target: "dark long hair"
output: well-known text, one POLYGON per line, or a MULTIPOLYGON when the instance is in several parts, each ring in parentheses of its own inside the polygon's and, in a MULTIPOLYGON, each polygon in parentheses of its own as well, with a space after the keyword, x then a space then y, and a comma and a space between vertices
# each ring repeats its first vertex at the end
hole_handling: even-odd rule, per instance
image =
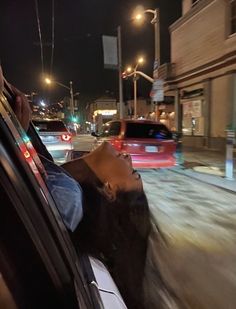
POLYGON ((165 305, 167 298, 174 299, 175 297, 174 293, 170 292, 163 279, 160 273, 158 263, 155 259, 152 246, 153 242, 161 244, 164 240, 158 227, 151 219, 147 199, 145 193, 140 191, 118 192, 115 200, 111 201, 107 198, 103 190, 103 185, 90 169, 85 162, 81 159, 81 176, 79 180, 83 190, 84 208, 84 215, 82 220, 73 235, 73 240, 79 248, 80 252, 89 254, 100 260, 105 264, 112 276, 128 308, 132 309, 155 308, 171 308, 165 305))

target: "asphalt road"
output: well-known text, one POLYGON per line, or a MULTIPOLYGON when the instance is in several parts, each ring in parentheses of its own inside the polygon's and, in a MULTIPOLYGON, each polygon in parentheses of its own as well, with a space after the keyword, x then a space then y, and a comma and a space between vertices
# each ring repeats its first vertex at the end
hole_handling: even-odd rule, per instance
POLYGON ((156 246, 155 250, 157 259, 162 270, 163 277, 181 299, 185 301, 188 307, 193 309, 236 309, 236 205, 235 201, 236 195, 207 184, 176 173, 170 170, 150 170, 148 171, 141 171, 144 187, 148 198, 151 211, 167 240, 167 246, 156 246))
MULTIPOLYGON (((197 309, 236 309, 236 202, 236 195, 200 181, 176 173, 170 169, 151 169, 139 171, 143 181, 144 187, 154 219, 158 224, 167 241, 167 245, 154 244, 154 250, 164 279, 180 298, 186 303, 188 308, 197 309)), ((74 145, 76 150, 90 150, 94 138, 89 136, 80 136, 75 138, 74 145)))
POLYGON ((94 141, 95 141, 95 137, 94 137, 90 135, 85 134, 81 134, 74 137, 73 138, 73 142, 74 148, 75 150, 86 151, 90 151, 92 149, 94 141))

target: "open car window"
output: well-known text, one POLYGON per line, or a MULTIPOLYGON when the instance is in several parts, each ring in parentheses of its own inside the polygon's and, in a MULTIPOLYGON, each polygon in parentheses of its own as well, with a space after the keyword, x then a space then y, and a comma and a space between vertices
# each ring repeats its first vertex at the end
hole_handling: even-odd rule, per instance
MULTIPOLYGON (((87 303, 89 309, 91 303, 78 258, 67 231, 63 223, 53 200, 42 178, 43 168, 40 170, 40 160, 31 143, 28 137, 21 128, 12 111, 5 97, 0 94, 0 136, 1 158, 0 162, 1 174, 0 179, 1 191, 4 195, 5 201, 1 210, 1 216, 2 221, 5 215, 13 219, 14 215, 10 216, 8 212, 13 206, 15 215, 20 221, 19 226, 23 225, 22 229, 27 231, 27 243, 32 242, 31 246, 40 257, 41 262, 47 270, 54 285, 59 289, 66 286, 65 292, 70 293, 71 301, 75 305, 75 296, 83 304, 87 303)), ((5 228, 5 236, 13 226, 9 221, 9 226, 2 224, 2 228, 5 228)), ((13 239, 20 236, 21 229, 18 235, 12 234, 13 239)), ((10 253, 15 248, 8 248, 10 253)), ((12 231, 17 231, 16 226, 12 231)), ((3 230, 0 235, 4 235, 3 230)))

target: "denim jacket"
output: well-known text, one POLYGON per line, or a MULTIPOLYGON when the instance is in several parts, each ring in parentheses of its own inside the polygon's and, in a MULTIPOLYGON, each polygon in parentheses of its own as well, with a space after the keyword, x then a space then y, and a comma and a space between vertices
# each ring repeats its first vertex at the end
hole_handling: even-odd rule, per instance
POLYGON ((40 156, 40 158, 44 166, 47 173, 45 180, 47 186, 55 202, 64 223, 69 230, 73 232, 76 228, 81 220, 83 215, 82 198, 82 189, 78 182, 76 181, 62 168, 44 157, 40 156))

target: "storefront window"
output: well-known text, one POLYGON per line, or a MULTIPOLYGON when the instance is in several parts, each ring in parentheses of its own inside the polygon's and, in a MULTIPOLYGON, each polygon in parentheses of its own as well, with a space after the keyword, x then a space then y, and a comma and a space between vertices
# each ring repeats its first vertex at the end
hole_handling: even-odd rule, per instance
POLYGON ((184 135, 195 136, 200 136, 204 135, 204 118, 202 114, 202 100, 194 100, 192 101, 183 102, 182 104, 183 108, 183 114, 182 131, 184 135))

